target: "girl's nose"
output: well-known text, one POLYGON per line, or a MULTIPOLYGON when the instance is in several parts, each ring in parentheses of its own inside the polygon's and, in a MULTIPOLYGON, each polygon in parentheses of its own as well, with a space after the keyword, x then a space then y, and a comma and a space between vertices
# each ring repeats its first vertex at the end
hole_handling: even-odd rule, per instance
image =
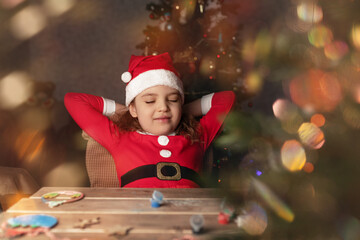
POLYGON ((159 101, 158 104, 158 110, 161 111, 168 111, 169 108, 166 101, 159 101))

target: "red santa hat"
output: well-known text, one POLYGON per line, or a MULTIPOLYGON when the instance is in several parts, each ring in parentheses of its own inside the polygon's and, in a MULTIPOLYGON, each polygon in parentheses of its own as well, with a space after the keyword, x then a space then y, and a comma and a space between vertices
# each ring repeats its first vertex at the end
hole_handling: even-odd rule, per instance
POLYGON ((153 56, 138 56, 132 55, 130 60, 129 65, 128 71, 123 73, 121 77, 123 82, 127 83, 126 90, 126 98, 125 103, 127 107, 131 102, 138 94, 147 89, 155 86, 162 85, 170 87, 178 90, 180 94, 183 102, 184 98, 183 85, 178 73, 174 67, 170 56, 167 52, 162 54, 153 56))

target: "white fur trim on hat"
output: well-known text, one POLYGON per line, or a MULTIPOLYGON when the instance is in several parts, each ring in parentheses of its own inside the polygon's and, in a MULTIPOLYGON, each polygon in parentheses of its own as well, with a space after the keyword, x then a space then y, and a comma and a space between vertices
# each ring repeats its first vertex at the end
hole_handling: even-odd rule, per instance
POLYGON ((143 91, 151 87, 161 85, 170 87, 178 90, 181 96, 183 103, 184 101, 184 97, 183 86, 181 81, 175 73, 171 71, 163 69, 156 69, 154 70, 150 70, 142 73, 130 81, 126 87, 126 99, 125 103, 127 107, 135 97, 143 91))
POLYGON ((121 80, 125 83, 127 83, 131 80, 132 76, 130 72, 124 72, 121 76, 121 80))

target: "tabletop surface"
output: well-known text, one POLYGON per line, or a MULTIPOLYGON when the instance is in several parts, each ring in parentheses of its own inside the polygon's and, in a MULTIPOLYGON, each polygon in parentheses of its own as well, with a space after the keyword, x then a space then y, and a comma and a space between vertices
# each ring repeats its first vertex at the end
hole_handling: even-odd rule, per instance
POLYGON ((239 229, 233 221, 226 225, 218 223, 218 216, 221 209, 221 203, 224 198, 219 190, 202 188, 192 189, 177 189, 107 188, 72 188, 44 187, 28 198, 23 198, 0 216, 0 222, 4 222, 11 218, 25 214, 46 214, 58 218, 58 224, 51 229, 51 233, 58 239, 64 238, 75 239, 173 239, 210 239, 215 236, 239 234, 239 229), (65 190, 82 192, 85 196, 81 200, 63 204, 51 208, 43 202, 42 196, 47 193, 56 192, 65 190), (203 215, 205 222, 202 233, 194 235, 189 221, 191 216, 198 214, 203 215), (159 208, 151 207, 150 199, 154 190, 160 191, 164 197, 164 201, 159 208), (92 220, 97 219, 98 223, 82 228, 78 225, 84 220, 92 220))

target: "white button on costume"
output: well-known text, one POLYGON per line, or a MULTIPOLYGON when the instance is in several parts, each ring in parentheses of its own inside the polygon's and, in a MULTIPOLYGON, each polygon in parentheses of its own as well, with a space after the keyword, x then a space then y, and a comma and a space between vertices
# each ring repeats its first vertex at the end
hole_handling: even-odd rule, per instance
POLYGON ((159 136, 158 138, 158 142, 161 146, 165 146, 168 145, 169 141, 169 138, 166 136, 159 136))
POLYGON ((167 150, 164 150, 164 149, 160 151, 160 155, 165 158, 167 158, 171 157, 172 154, 171 151, 167 150))

